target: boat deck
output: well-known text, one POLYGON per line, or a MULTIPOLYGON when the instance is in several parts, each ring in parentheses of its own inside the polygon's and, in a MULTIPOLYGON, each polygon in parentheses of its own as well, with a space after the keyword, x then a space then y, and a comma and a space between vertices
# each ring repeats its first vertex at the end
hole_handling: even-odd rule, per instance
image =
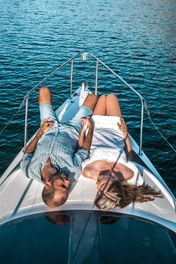
MULTIPOLYGON (((96 195, 96 181, 85 178, 81 175, 76 185, 70 194, 66 203, 61 207, 52 209, 47 207, 43 202, 41 196, 43 185, 24 176, 19 166, 19 164, 22 157, 22 151, 21 151, 0 179, 0 225, 8 221, 24 216, 53 211, 84 210, 91 210, 95 211, 99 210, 95 207, 93 202, 96 195)), ((160 224, 176 232, 175 202, 174 198, 166 185, 151 163, 143 153, 140 157, 147 167, 150 167, 150 171, 142 166, 138 164, 137 165, 141 172, 146 183, 160 190, 165 198, 157 198, 153 201, 140 204, 138 203, 132 204, 123 209, 116 208, 109 211, 123 214, 141 217, 160 224)), ((86 90, 82 87, 77 90, 73 95, 71 100, 68 99, 56 112, 59 119, 66 121, 72 118, 77 111, 79 107, 83 102, 85 98, 90 91, 86 90)), ((132 138, 131 139, 133 150, 137 153, 138 146, 132 138)))

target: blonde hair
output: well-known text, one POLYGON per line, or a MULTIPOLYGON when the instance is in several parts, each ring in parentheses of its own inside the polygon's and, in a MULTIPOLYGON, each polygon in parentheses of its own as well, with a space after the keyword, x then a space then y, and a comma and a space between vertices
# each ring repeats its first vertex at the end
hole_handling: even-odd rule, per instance
POLYGON ((144 185, 139 186, 128 184, 122 184, 118 181, 111 185, 105 195, 103 192, 96 200, 95 198, 94 204, 100 209, 112 209, 116 207, 123 208, 130 204, 130 203, 135 202, 141 203, 154 200, 156 197, 161 198, 163 197, 161 193, 160 192, 155 190, 151 187, 148 185, 142 184, 144 185))

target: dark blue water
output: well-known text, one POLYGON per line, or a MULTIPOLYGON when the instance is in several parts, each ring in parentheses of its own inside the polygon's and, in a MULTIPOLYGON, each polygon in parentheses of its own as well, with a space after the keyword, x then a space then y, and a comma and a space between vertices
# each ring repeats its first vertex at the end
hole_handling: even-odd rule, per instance
MULTIPOLYGON (((0 0, 1 13, 0 18, 0 92, 0 131, 8 120, 17 110, 26 92, 34 86, 59 65, 75 54, 77 50, 90 52, 97 56, 141 93, 146 100, 153 120, 172 145, 176 148, 176 73, 175 69, 176 63, 176 2, 172 0, 118 0, 80 1, 76 0, 68 1, 45 0, 5 1, 0 0)), ((145 114, 144 131, 144 150, 173 192, 176 194, 175 174, 176 166, 175 154, 156 132, 145 114)), ((123 113, 129 127, 129 131, 135 139, 139 142, 139 125, 140 107, 136 97, 125 87, 116 82, 114 78, 110 79, 107 74, 100 73, 99 87, 100 93, 115 92, 119 97, 123 113)), ((0 155, 0 174, 4 171, 23 145, 24 109, 0 137, 1 150, 0 155)), ((57 75, 60 79, 56 77, 46 84, 53 90, 53 101, 56 106, 60 105, 69 95, 69 83, 68 68, 57 75)), ((39 126, 39 116, 37 104, 37 91, 30 100, 29 130, 30 137, 39 126)), ((74 77, 73 88, 77 88, 83 79, 92 85, 95 70, 86 80, 79 75, 79 67, 74 77)))

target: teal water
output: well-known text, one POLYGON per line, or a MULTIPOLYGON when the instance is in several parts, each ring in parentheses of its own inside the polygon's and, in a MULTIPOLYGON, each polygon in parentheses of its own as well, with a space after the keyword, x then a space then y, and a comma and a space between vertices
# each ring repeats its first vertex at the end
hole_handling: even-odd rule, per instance
MULTIPOLYGON (((176 148, 176 92, 175 88, 176 80, 176 73, 175 69, 176 63, 176 2, 172 0, 118 0, 101 0, 93 1, 79 0, 66 1, 46 0, 4 1, 0 0, 1 13, 0 18, 0 101, 0 131, 8 120, 17 110, 26 92, 34 86, 59 65, 64 62, 79 51, 87 51, 93 53, 127 81, 145 98, 148 104, 152 119, 171 144, 176 148)), ((144 136, 143 149, 173 192, 176 195, 175 173, 176 167, 175 154, 157 133, 145 114, 144 127, 144 136)), ((132 96, 127 89, 105 75, 98 83, 100 93, 115 92, 119 97, 123 113, 131 134, 138 142, 139 136, 139 119, 140 109, 136 97, 132 96)), ((0 155, 0 175, 4 171, 23 145, 24 109, 1 136, 0 141, 1 148, 0 155)), ((53 101, 55 106, 60 105, 68 97, 69 79, 68 69, 57 75, 60 79, 54 78, 46 84, 53 90, 53 101)), ((30 100, 29 129, 29 137, 35 132, 39 125, 39 116, 37 104, 37 91, 30 100)), ((73 88, 77 88, 81 84, 82 78, 78 73, 74 78, 73 88)), ((86 81, 92 85, 94 76, 90 74, 86 81)))

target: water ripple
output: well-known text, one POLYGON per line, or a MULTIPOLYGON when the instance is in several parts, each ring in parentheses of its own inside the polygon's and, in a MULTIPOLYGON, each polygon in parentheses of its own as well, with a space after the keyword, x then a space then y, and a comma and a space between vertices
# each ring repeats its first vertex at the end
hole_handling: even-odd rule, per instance
MULTIPOLYGON (((175 14, 176 6, 176 1, 128 0, 112 1, 108 0, 86 1, 59 1, 49 0, 4 1, 0 0, 1 5, 0 28, 1 39, 0 46, 0 84, 1 88, 0 101, 1 105, 0 112, 0 130, 17 109, 25 94, 59 65, 63 63, 78 51, 86 50, 94 54, 120 75, 142 94, 146 100, 153 119, 172 144, 176 146, 176 120, 175 116, 176 98, 175 84, 176 80, 176 73, 175 69, 176 61, 176 18, 175 14)), ((156 133, 145 115, 144 124, 144 150, 173 191, 176 193, 176 188, 174 178, 176 166, 175 155, 156 133)), ((128 122, 130 133, 136 137, 140 123, 140 104, 135 95, 122 84, 99 67, 98 85, 100 94, 112 92, 116 93, 119 97, 123 113, 128 122)), ((0 141, 1 145, 0 174, 7 167, 10 161, 21 147, 20 141, 24 140, 21 131, 23 126, 24 109, 9 128, 0 141), (5 161, 2 159, 4 155, 8 157, 5 161)), ((69 79, 70 67, 63 70, 46 83, 53 91, 53 99, 55 107, 69 96, 69 79)), ((85 68, 85 64, 74 66, 73 90, 81 85, 82 80, 87 81, 93 91, 95 84, 95 64, 88 62, 89 69, 83 76, 80 71, 85 68)), ((36 93, 34 93, 35 99, 30 99, 31 111, 29 118, 31 127, 30 136, 38 128, 39 122, 33 116, 39 117, 36 93)))

